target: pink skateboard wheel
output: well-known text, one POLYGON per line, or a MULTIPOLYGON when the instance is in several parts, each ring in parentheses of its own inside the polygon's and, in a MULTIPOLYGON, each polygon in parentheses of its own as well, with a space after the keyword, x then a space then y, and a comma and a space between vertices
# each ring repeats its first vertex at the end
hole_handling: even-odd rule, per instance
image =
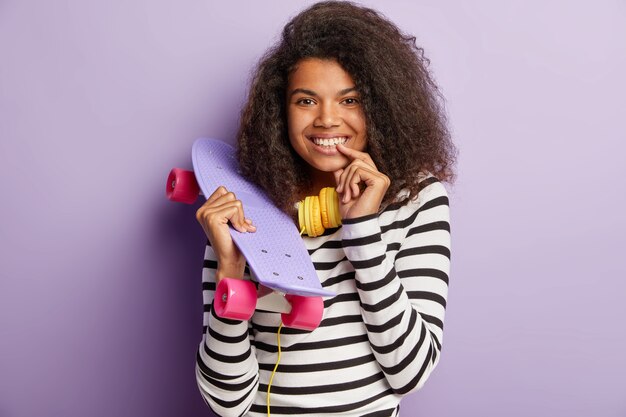
POLYGON ((217 316, 224 318, 238 320, 249 320, 255 311, 257 298, 257 291, 255 286, 251 281, 231 278, 222 278, 217 286, 213 303, 217 316))
POLYGON ((188 204, 193 204, 196 200, 200 192, 200 190, 193 171, 189 171, 178 168, 172 168, 168 177, 166 187, 166 195, 169 200, 176 202, 180 202, 188 204))
POLYGON ((303 296, 291 294, 288 294, 284 297, 290 302, 292 309, 290 313, 282 313, 282 321, 284 325, 288 327, 311 331, 318 327, 322 318, 324 307, 322 298, 318 296, 303 296))

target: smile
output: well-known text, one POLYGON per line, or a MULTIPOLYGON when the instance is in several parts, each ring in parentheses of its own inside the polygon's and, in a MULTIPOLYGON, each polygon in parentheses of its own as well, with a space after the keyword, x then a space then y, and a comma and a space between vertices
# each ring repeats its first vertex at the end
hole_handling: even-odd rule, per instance
POLYGON ((324 147, 335 147, 339 144, 345 144, 349 139, 349 137, 343 136, 323 138, 321 137, 312 137, 314 136, 308 138, 316 145, 324 147))

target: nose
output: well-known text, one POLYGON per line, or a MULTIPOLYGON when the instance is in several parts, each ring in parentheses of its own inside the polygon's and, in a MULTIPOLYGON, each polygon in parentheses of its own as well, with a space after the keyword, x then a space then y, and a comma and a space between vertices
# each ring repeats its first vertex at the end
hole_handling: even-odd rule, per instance
POLYGON ((317 127, 330 128, 338 126, 341 124, 341 118, 337 110, 332 103, 326 103, 318 107, 319 111, 314 121, 314 126, 317 127))

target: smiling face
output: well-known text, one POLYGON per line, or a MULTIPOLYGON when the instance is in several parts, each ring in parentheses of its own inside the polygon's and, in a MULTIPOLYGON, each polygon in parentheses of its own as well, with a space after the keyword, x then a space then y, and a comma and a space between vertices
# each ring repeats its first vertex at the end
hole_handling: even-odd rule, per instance
POLYGON ((350 160, 336 149, 336 144, 340 143, 350 148, 361 151, 366 150, 366 123, 359 95, 352 78, 336 61, 311 58, 300 60, 288 79, 287 101, 288 132, 291 146, 310 165, 313 182, 329 182, 333 172, 348 165, 350 160))

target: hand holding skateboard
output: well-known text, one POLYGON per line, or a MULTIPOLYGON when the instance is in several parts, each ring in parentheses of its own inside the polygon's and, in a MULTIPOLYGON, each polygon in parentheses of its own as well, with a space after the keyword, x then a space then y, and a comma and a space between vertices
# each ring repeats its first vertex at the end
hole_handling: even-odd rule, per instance
POLYGON ((219 186, 196 213, 196 217, 206 234, 217 257, 218 267, 216 278, 217 284, 222 277, 242 278, 245 267, 245 258, 234 243, 229 230, 229 224, 241 233, 254 232, 256 229, 251 220, 244 217, 242 201, 238 200, 233 192, 229 192, 224 186, 219 186))

